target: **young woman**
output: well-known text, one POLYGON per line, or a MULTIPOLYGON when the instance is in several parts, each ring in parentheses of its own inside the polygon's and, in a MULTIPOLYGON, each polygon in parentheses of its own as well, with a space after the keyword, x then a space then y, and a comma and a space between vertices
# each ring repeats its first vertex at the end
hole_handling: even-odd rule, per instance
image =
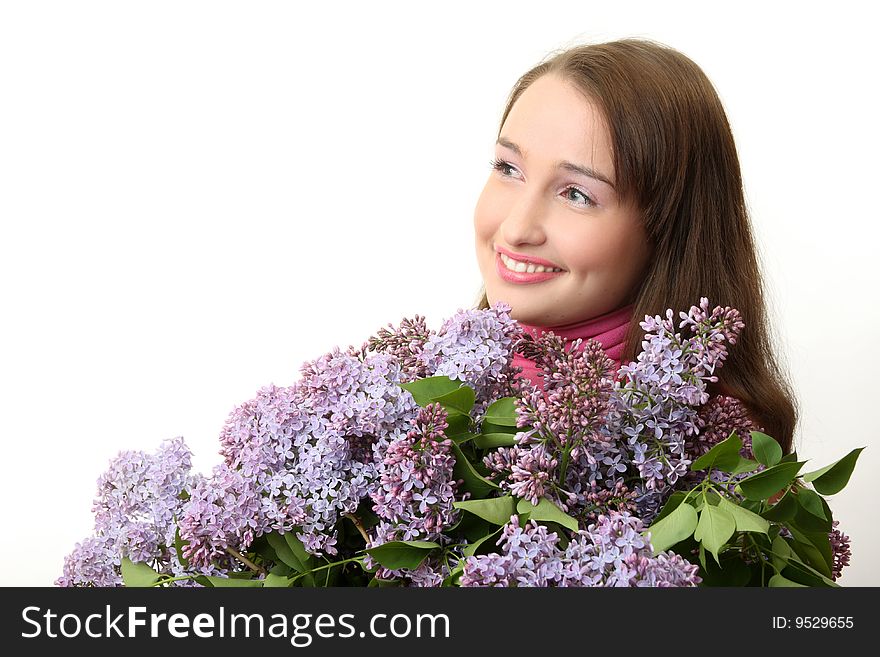
MULTIPOLYGON (((644 334, 638 322, 646 315, 664 315, 667 308, 685 312, 703 296, 713 305, 732 306, 741 312, 745 327, 718 373, 719 383, 709 385, 709 394, 726 394, 741 400, 755 422, 790 452, 798 413, 793 393, 772 349, 763 288, 734 140, 722 105, 709 79, 692 60, 672 48, 648 40, 626 39, 612 42, 578 46, 555 54, 523 75, 513 87, 502 116, 491 173, 477 203, 474 217, 476 253, 484 284, 477 307, 484 308, 500 300, 511 305, 511 315, 533 333, 550 330, 568 340, 596 338, 618 364, 636 359, 644 334)), ((537 384, 534 364, 518 355, 514 362, 537 384)))

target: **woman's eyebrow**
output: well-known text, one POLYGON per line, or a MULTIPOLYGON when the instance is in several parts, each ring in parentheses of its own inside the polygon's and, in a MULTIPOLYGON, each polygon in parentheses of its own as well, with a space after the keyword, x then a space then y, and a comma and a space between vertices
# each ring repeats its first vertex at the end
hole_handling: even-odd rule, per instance
MULTIPOLYGON (((607 176, 589 167, 562 160, 557 163, 557 168, 559 168, 590 177, 602 182, 614 189, 614 185, 607 176)), ((521 157, 525 159, 522 149, 515 143, 503 137, 499 137, 496 143, 511 150, 521 157)))

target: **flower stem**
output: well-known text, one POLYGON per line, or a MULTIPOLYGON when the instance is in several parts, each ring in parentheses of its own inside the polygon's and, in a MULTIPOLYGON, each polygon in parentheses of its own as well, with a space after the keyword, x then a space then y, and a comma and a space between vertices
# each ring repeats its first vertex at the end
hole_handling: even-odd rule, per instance
POLYGON ((193 575, 188 575, 168 578, 159 580, 150 586, 155 587, 172 583, 177 581, 181 581, 194 579, 200 575, 195 574, 193 575))
POLYGON ((329 563, 325 565, 313 568, 304 573, 300 573, 290 579, 291 583, 307 574, 311 574, 321 570, 323 570, 347 563, 353 562, 357 562, 362 564, 363 556, 354 557, 329 563))
POLYGON ((258 566, 251 561, 232 547, 226 546, 226 552, 235 558, 240 561, 250 569, 255 572, 262 574, 266 573, 265 569, 258 566))
POLYGON ((344 517, 349 518, 355 526, 363 538, 365 543, 369 544, 370 540, 368 535, 361 521, 356 515, 352 514, 345 514, 344 517))

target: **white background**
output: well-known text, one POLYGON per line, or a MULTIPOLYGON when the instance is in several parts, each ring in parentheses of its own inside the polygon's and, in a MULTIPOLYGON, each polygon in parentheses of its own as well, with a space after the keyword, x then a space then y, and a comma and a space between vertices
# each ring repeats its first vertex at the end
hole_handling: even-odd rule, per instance
POLYGON ((229 412, 265 384, 291 385, 304 361, 363 340, 385 324, 419 313, 436 329, 443 318, 473 304, 480 284, 472 237, 473 208, 488 174, 494 136, 507 94, 517 77, 557 47, 630 36, 653 38, 683 51, 703 68, 719 90, 735 132, 782 357, 787 360, 803 411, 796 446, 812 470, 867 444, 850 485, 830 502, 853 544, 853 563, 840 583, 879 586, 876 475, 880 453, 874 421, 878 266, 876 47, 871 23, 854 2, 721 4, 719 10, 704 2, 446 2, 430 7, 410 2, 53 2, 0 2, 0 392, 3 450, 0 584, 51 585, 73 545, 90 534, 95 481, 119 449, 154 450, 162 439, 183 435, 195 454, 195 469, 207 472, 218 460, 218 434, 229 412))

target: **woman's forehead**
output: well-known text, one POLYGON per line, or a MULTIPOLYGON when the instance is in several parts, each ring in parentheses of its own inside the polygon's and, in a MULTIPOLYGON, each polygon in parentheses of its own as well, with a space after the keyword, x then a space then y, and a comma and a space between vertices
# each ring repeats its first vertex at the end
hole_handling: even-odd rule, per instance
POLYGON ((597 105, 571 84, 558 77, 550 75, 539 78, 523 91, 512 107, 502 127, 498 143, 512 150, 525 160, 536 164, 540 161, 555 165, 562 161, 577 164, 601 173, 609 181, 613 181, 613 166, 611 141, 604 117, 597 105))

